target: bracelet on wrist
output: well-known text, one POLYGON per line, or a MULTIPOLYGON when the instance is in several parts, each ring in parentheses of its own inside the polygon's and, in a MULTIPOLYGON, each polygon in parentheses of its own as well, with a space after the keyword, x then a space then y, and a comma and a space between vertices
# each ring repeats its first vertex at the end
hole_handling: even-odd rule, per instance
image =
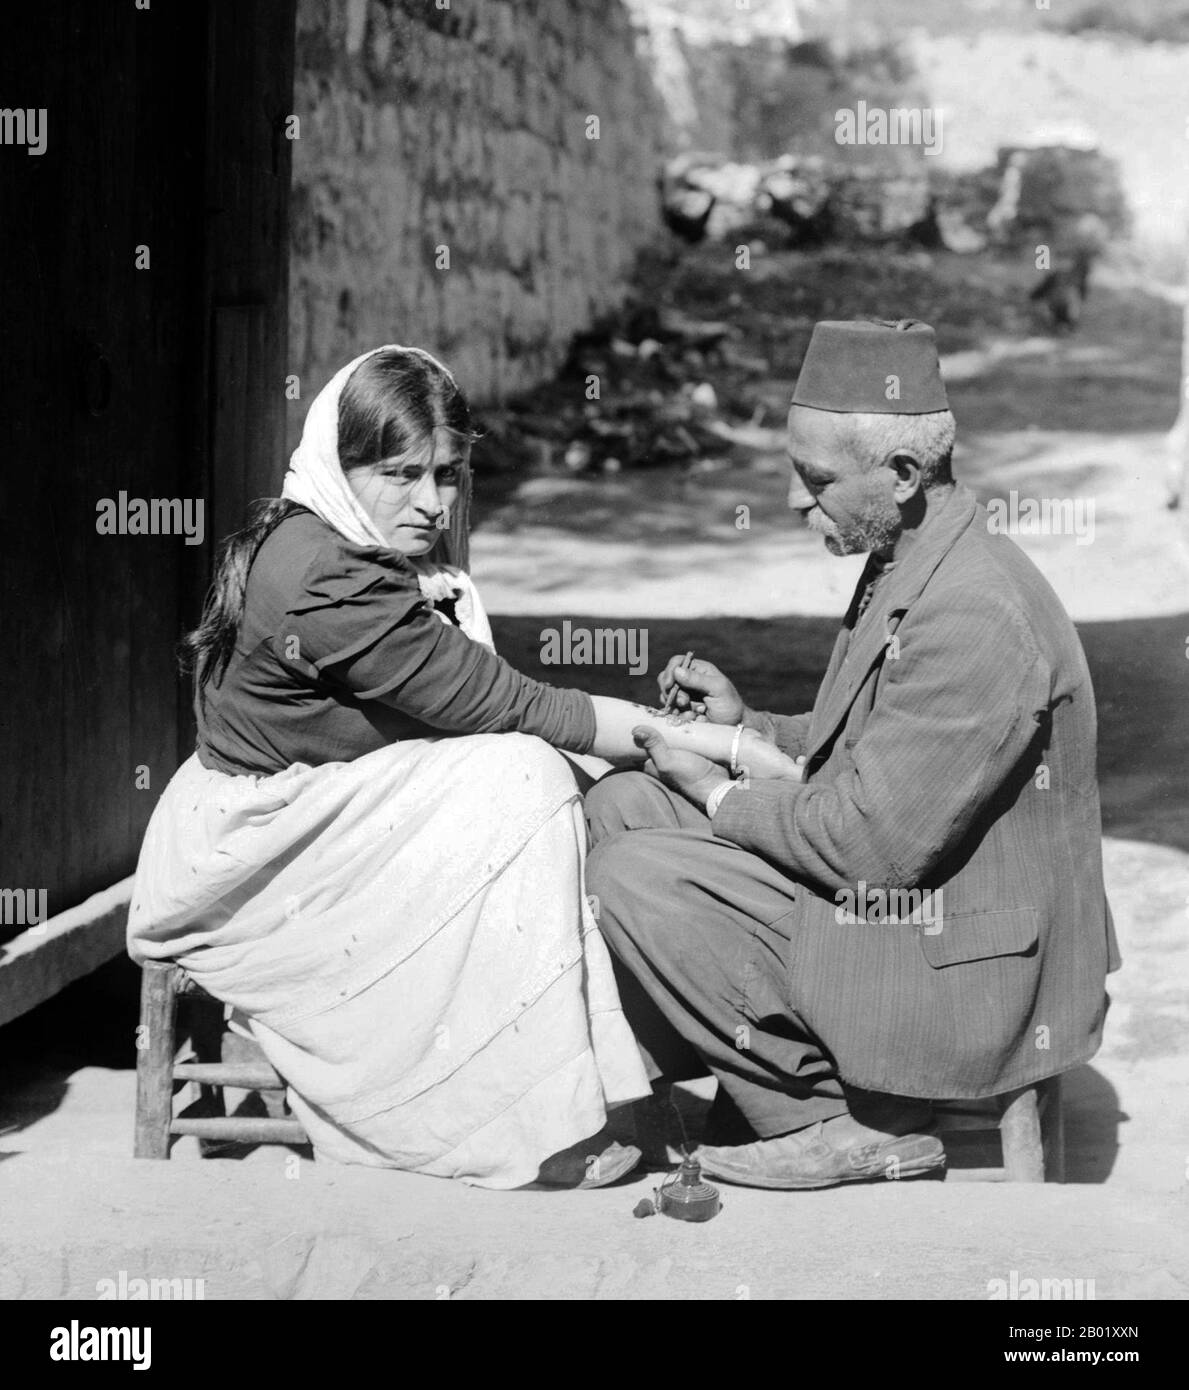
POLYGON ((738 757, 740 742, 745 726, 741 721, 735 728, 730 750, 729 765, 730 772, 733 778, 738 779, 742 774, 742 770, 738 764, 738 757))

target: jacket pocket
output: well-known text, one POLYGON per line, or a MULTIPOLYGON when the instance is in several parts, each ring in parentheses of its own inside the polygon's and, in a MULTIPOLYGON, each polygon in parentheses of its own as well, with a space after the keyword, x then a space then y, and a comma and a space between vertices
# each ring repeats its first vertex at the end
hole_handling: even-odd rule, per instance
POLYGON ((1035 948, 1039 934, 1038 911, 1034 908, 1018 908, 973 913, 943 914, 939 930, 928 929, 919 935, 921 950, 928 964, 935 969, 1002 956, 1027 954, 1035 948))

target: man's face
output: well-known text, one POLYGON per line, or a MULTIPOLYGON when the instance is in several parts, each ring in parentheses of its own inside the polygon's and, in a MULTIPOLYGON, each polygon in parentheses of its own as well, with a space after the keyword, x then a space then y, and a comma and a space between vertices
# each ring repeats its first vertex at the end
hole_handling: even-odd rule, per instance
POLYGON ((852 454, 839 429, 843 416, 795 405, 790 408, 788 423, 788 452, 795 474, 789 500, 791 506, 805 513, 808 527, 824 537, 827 549, 837 555, 889 551, 901 531, 901 513, 893 495, 896 479, 892 469, 882 464, 867 469, 852 454), (796 486, 798 478, 804 489, 796 486))

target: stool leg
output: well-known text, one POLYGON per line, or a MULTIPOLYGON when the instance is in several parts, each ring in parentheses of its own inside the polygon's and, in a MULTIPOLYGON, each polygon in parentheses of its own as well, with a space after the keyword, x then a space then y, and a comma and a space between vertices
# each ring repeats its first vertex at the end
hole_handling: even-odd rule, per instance
POLYGON ((1000 1131, 1004 1165, 1004 1174, 1007 1181, 1038 1183, 1044 1182, 1044 1156, 1038 1111, 1037 1087, 1031 1086, 1009 1093, 1005 1098, 1005 1104, 1000 1123, 1000 1131))
MULTIPOLYGON (((189 1026, 189 1036, 196 1061, 219 1064, 224 1061, 223 1048, 225 1029, 222 1004, 205 996, 185 996, 183 1006, 189 1026)), ((227 1113, 226 1099, 222 1085, 198 1084, 198 1103, 189 1106, 181 1113, 190 1118, 214 1118, 225 1117, 227 1113)), ((217 1155, 227 1149, 227 1142, 200 1136, 197 1144, 202 1157, 217 1155)))
MULTIPOLYGON (((190 998, 188 1002, 189 1035, 196 1061, 219 1064, 223 1062, 224 1021, 222 1005, 207 998, 190 998)), ((221 1116, 227 1114, 222 1086, 200 1084, 198 1088, 202 1115, 221 1116)))
POLYGON ((1065 1142, 1062 1087, 1061 1076, 1056 1076, 1042 1083, 1041 1128, 1044 1156, 1045 1181, 1059 1183, 1065 1182, 1065 1142))
POLYGON ((137 1040, 137 1092, 134 1155, 139 1158, 169 1159, 172 1110, 178 968, 171 963, 150 961, 142 966, 140 1023, 137 1040))

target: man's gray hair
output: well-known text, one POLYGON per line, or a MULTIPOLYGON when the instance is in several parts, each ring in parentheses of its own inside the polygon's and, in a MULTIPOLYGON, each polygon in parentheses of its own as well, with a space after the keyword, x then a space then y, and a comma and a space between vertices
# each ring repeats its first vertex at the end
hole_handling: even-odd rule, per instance
POLYGON ((957 424, 951 410, 920 414, 849 413, 842 416, 842 440, 855 458, 866 469, 877 466, 898 450, 912 454, 921 465, 923 482, 928 487, 952 482, 951 464, 957 424))

